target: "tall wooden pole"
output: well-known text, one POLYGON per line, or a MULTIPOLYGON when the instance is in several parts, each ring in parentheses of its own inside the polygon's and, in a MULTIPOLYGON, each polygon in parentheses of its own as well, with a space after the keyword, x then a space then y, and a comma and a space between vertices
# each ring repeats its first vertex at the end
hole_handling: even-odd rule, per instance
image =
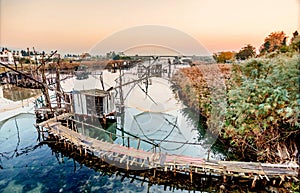
MULTIPOLYGON (((47 87, 43 87, 42 90, 43 93, 45 97, 46 103, 46 107, 50 109, 52 111, 50 98, 49 94, 48 89, 47 87)), ((47 82, 45 72, 45 63, 43 55, 42 57, 42 65, 41 69, 42 81, 44 85, 47 85, 47 82)))
POLYGON ((124 136, 124 128, 125 114, 124 99, 123 92, 122 83, 123 85, 122 80, 122 74, 121 65, 119 65, 119 85, 120 101, 120 107, 121 123, 121 129, 122 133, 123 145, 125 145, 124 136))
POLYGON ((57 107, 60 108, 61 108, 61 102, 62 98, 61 93, 60 76, 60 57, 58 57, 58 60, 56 70, 56 95, 57 107))

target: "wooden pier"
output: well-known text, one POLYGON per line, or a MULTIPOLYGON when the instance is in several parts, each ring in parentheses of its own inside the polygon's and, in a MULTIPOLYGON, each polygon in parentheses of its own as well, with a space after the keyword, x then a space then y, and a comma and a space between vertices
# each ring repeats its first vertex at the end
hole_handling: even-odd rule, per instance
MULTIPOLYGON (((97 140, 74 131, 63 125, 59 120, 70 121, 72 114, 63 114, 36 125, 41 129, 46 128, 49 134, 53 136, 58 140, 63 142, 66 146, 71 145, 77 148, 82 156, 89 154, 96 156, 104 161, 117 167, 125 168, 127 170, 147 170, 151 169, 155 171, 165 172, 182 173, 189 175, 191 183, 193 180, 193 174, 222 176, 225 181, 227 177, 237 177, 251 180, 254 185, 257 180, 264 180, 268 181, 273 180, 279 180, 280 183, 287 180, 294 181, 298 181, 298 175, 299 165, 295 163, 275 164, 252 162, 222 161, 210 161, 203 159, 180 155, 173 155, 165 153, 157 152, 155 146, 152 152, 145 151, 137 148, 127 147, 117 144, 113 144, 113 140, 109 141, 97 140)), ((127 139, 129 147, 130 140, 139 140, 129 136, 125 136, 127 139)), ((102 128, 98 128, 111 136, 116 134, 108 132, 102 128)))

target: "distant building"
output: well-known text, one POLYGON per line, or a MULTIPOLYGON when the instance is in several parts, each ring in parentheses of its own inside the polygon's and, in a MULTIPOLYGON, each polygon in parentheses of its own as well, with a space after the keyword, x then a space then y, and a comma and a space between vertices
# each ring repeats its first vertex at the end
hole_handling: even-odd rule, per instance
POLYGON ((91 59, 91 55, 88 53, 83 53, 83 55, 82 53, 80 57, 85 60, 90 60, 91 59))
POLYGON ((38 55, 30 55, 29 57, 32 62, 37 62, 39 64, 42 59, 43 58, 41 54, 36 54, 38 55))
POLYGON ((6 63, 9 64, 14 64, 14 58, 12 52, 6 49, 1 52, 0 53, 0 62, 6 63))
POLYGON ((81 61, 81 57, 79 55, 71 54, 66 54, 64 57, 64 59, 67 59, 73 61, 81 61))

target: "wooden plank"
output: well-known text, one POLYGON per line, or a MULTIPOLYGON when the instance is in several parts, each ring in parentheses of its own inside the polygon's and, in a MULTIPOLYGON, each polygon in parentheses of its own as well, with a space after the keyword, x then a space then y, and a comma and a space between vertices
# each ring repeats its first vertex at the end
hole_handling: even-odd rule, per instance
MULTIPOLYGON (((219 161, 207 161, 203 159, 180 155, 175 155, 147 152, 143 150, 125 147, 120 145, 94 139, 71 130, 57 122, 55 122, 56 118, 53 118, 40 124, 42 126, 48 127, 49 132, 57 135, 64 139, 68 139, 70 142, 79 147, 81 146, 91 152, 95 152, 95 154, 103 158, 119 160, 120 163, 124 163, 128 166, 134 164, 142 168, 147 167, 156 168, 163 171, 166 170, 176 168, 176 172, 184 171, 182 172, 207 173, 207 172, 219 175, 238 176, 245 178, 252 178, 255 176, 262 179, 264 178, 270 181, 270 178, 284 176, 289 176, 297 179, 298 175, 297 169, 300 167, 296 164, 263 164, 256 162, 219 161), (164 161, 162 162, 161 157, 164 156, 164 161), (191 168, 195 168, 192 171, 191 168)), ((57 119, 64 119, 70 116, 70 114, 64 114, 57 117, 57 119)))
POLYGON ((47 120, 43 122, 37 124, 37 126, 41 126, 43 127, 47 124, 51 122, 57 122, 57 120, 63 120, 72 116, 72 114, 68 113, 64 113, 64 114, 57 116, 53 118, 47 120))

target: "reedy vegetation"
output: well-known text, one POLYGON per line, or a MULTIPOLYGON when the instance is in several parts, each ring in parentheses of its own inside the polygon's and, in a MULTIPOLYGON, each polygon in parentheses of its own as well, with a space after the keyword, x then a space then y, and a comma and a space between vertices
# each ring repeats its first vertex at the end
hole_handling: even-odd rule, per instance
MULTIPOLYGON (((295 159, 300 145, 300 125, 299 121, 300 89, 300 54, 299 56, 300 40, 298 34, 293 34, 294 36, 290 45, 283 44, 276 49, 265 53, 256 58, 251 58, 241 63, 235 64, 226 64, 226 70, 219 64, 218 66, 225 77, 227 101, 223 117, 222 129, 217 130, 220 138, 228 142, 237 155, 236 158, 242 160, 277 162, 281 162, 295 159)), ((212 110, 211 89, 207 83, 201 66, 182 69, 174 79, 181 91, 181 95, 185 100, 189 106, 199 111, 202 115, 206 117, 208 125, 212 116, 212 110)), ((212 72, 204 72, 209 75, 214 76, 212 72)))

